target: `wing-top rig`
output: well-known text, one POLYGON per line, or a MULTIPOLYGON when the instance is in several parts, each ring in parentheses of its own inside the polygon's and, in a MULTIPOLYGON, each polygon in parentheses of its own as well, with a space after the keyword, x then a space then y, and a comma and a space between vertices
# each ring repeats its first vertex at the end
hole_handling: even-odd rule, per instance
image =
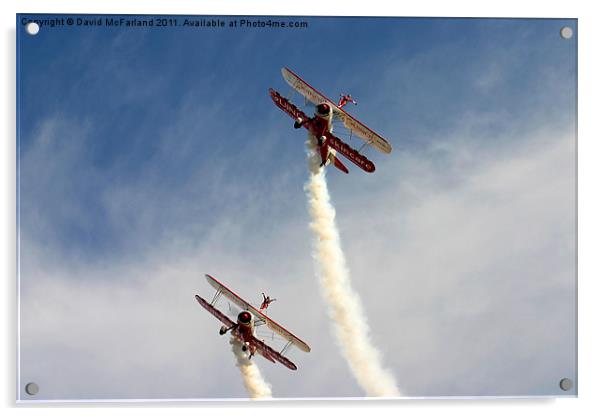
POLYGON ((307 344, 282 326, 270 318, 261 310, 256 308, 213 277, 207 274, 206 278, 209 283, 216 291, 210 303, 198 295, 195 296, 199 304, 224 324, 219 331, 221 336, 229 331, 243 343, 242 351, 249 352, 249 360, 257 351, 271 362, 279 362, 291 370, 297 370, 296 365, 283 355, 293 345, 302 351, 309 352, 310 348, 307 344), (287 342, 279 353, 255 336, 255 327, 264 325, 287 342), (213 306, 223 296, 242 310, 238 315, 237 322, 233 322, 230 318, 213 306))
POLYGON ((321 166, 331 163, 343 172, 348 173, 348 169, 336 156, 337 152, 365 171, 370 173, 375 171, 374 163, 361 154, 358 150, 354 149, 332 133, 334 119, 343 121, 343 126, 350 131, 350 136, 355 135, 365 141, 365 145, 369 145, 383 153, 390 153, 392 149, 387 140, 369 128, 345 111, 343 107, 350 102, 357 104, 349 95, 342 95, 338 105, 318 91, 288 68, 282 68, 282 74, 285 80, 294 90, 298 92, 308 101, 315 105, 314 117, 309 117, 286 98, 276 91, 270 88, 269 92, 272 99, 278 107, 295 119, 294 128, 305 127, 315 139, 322 161, 321 166))

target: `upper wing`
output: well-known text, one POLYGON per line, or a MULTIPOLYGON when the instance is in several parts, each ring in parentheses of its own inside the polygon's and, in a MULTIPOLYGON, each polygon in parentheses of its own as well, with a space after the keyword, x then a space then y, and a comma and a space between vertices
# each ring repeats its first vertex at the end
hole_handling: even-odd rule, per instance
POLYGON ((310 352, 311 348, 303 341, 297 337, 289 331, 274 321, 261 312, 257 311, 261 314, 266 323, 266 326, 285 339, 290 342, 302 351, 306 352, 310 352))
POLYGON ((216 279, 210 275, 206 274, 207 280, 212 287, 223 294, 227 298, 241 309, 244 310, 248 310, 251 312, 256 309, 253 306, 241 298, 228 288, 216 279))
POLYGON ((310 348, 306 343, 287 330, 250 304, 213 277, 207 274, 206 277, 210 285, 223 294, 227 298, 243 310, 247 310, 253 314, 258 320, 264 321, 269 328, 286 340, 290 342, 304 352, 309 352, 310 348))
POLYGON ((286 82, 308 100, 317 105, 325 102, 329 104, 333 110, 335 116, 342 120, 346 128, 350 130, 373 147, 384 153, 390 153, 392 149, 387 140, 350 115, 344 110, 340 108, 333 102, 306 82, 303 79, 287 68, 282 68, 282 74, 286 82))
POLYGON ((293 72, 287 68, 282 68, 281 72, 286 82, 293 88, 308 100, 316 105, 325 102, 330 103, 333 109, 337 108, 335 104, 325 96, 319 92, 314 88, 293 72))
POLYGON ((386 139, 379 135, 343 110, 337 108, 338 111, 344 114, 341 118, 344 120, 344 126, 357 136, 365 140, 373 147, 384 153, 391 153, 392 148, 386 139))
POLYGON ((275 360, 286 366, 288 368, 292 370, 297 370, 297 366, 293 362, 270 347, 262 341, 261 341, 256 338, 254 338, 251 342, 260 352, 265 358, 273 362, 275 360))
POLYGON ((194 295, 199 304, 213 315, 219 320, 223 323, 229 327, 233 326, 235 323, 231 320, 225 315, 210 304, 205 300, 198 295, 194 295))

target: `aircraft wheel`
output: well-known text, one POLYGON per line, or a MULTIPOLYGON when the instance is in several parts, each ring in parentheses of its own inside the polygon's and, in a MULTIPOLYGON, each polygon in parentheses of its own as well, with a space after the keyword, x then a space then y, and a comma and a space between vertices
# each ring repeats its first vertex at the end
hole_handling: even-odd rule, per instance
POLYGON ((243 345, 242 350, 244 352, 248 351, 246 350, 248 349, 246 345, 243 345))

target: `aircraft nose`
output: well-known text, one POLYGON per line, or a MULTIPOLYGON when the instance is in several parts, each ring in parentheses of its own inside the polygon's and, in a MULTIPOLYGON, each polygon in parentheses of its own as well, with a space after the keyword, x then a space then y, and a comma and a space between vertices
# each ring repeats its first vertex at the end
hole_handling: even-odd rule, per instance
POLYGON ((319 104, 316 109, 318 114, 323 115, 328 115, 330 110, 329 106, 327 104, 323 103, 321 104, 319 104))
POLYGON ((241 311, 238 316, 238 320, 240 323, 247 324, 251 321, 251 315, 250 313, 246 311, 241 311))

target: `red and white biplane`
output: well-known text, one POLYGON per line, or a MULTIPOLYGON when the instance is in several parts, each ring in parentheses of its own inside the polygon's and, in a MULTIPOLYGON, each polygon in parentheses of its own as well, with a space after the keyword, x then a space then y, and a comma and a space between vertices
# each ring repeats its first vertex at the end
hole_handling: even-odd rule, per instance
POLYGON ((210 303, 196 294, 195 297, 199 304, 224 324, 219 330, 219 334, 223 335, 230 331, 242 344, 242 350, 249 353, 249 360, 257 352, 273 363, 277 361, 292 370, 296 370, 297 366, 284 355, 292 344, 302 351, 309 352, 310 348, 307 344, 270 318, 263 312, 253 306, 224 285, 212 276, 206 275, 208 282, 216 291, 210 303), (282 349, 278 352, 256 337, 255 328, 264 324, 275 334, 279 335, 286 343, 282 349), (237 317, 237 322, 233 322, 229 317, 214 306, 222 295, 235 305, 241 310, 237 317))
POLYGON ((375 164, 359 152, 368 144, 383 153, 390 153, 392 149, 390 144, 381 136, 347 113, 343 108, 349 102, 357 104, 349 95, 341 95, 341 100, 336 104, 318 91, 289 69, 282 67, 282 75, 288 84, 308 101, 315 105, 314 117, 307 116, 287 98, 270 88, 269 92, 272 99, 276 105, 295 120, 294 128, 305 127, 314 138, 322 161, 321 166, 331 163, 343 172, 348 173, 348 169, 336 156, 337 152, 341 154, 365 171, 370 173, 375 171, 375 164), (359 151, 353 148, 332 133, 333 127, 333 120, 339 120, 343 122, 344 127, 350 131, 350 138, 354 134, 366 142, 359 151))

